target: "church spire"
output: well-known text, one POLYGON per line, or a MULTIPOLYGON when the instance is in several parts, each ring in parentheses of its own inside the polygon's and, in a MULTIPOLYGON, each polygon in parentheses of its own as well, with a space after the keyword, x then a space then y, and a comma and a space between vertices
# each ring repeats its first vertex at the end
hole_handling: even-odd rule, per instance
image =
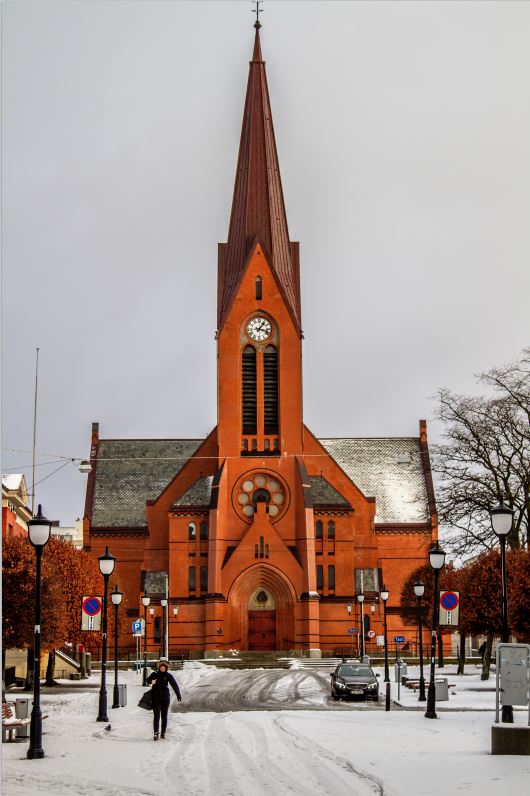
POLYGON ((258 19, 254 26, 256 30, 253 54, 250 65, 229 230, 227 243, 219 245, 218 328, 222 326, 238 288, 252 244, 258 240, 274 272, 296 328, 300 332, 300 298, 298 264, 298 244, 290 243, 286 215, 264 62, 261 54, 260 33, 261 24, 258 19))

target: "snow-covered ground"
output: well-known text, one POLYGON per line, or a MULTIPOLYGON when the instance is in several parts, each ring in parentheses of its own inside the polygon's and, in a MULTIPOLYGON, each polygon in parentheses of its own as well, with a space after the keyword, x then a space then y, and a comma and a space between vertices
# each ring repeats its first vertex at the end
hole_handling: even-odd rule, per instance
MULTIPOLYGON (((183 704, 170 714, 166 741, 152 742, 151 715, 136 706, 142 691, 140 676, 133 672, 121 673, 120 680, 128 685, 128 707, 109 711, 111 730, 96 722, 98 694, 95 678, 42 696, 46 714, 44 744, 46 758, 29 762, 25 757, 27 743, 3 744, 2 793, 8 796, 67 796, 165 796, 171 794, 230 796, 320 795, 447 796, 461 791, 474 796, 497 796, 500 789, 515 796, 528 793, 530 758, 490 756, 490 736, 494 704, 493 679, 481 686, 477 673, 457 679, 446 669, 457 693, 444 705, 458 710, 441 712, 437 721, 424 719, 423 710, 383 709, 354 704, 334 708, 325 695, 329 685, 329 673, 312 670, 232 672, 195 664, 176 674, 183 691, 183 704), (210 712, 199 693, 216 692, 210 712), (239 700, 248 691, 251 700, 245 711, 238 708, 239 700), (252 703, 265 698, 264 710, 252 710, 252 703), (226 710, 232 697, 236 710, 226 710), (468 690, 478 685, 480 692, 468 690)), ((402 687, 403 702, 414 707, 417 699, 402 687)), ((516 723, 523 723, 526 715, 517 713, 516 723)))

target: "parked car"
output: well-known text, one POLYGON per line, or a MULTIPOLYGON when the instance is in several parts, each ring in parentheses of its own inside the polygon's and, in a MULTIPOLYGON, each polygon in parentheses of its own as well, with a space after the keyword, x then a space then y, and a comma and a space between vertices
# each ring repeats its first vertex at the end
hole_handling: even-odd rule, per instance
POLYGON ((342 698, 349 698, 356 697, 378 701, 379 695, 379 685, 377 679, 378 675, 375 674, 370 666, 366 664, 353 662, 351 663, 340 663, 331 675, 331 698, 337 701, 342 698))

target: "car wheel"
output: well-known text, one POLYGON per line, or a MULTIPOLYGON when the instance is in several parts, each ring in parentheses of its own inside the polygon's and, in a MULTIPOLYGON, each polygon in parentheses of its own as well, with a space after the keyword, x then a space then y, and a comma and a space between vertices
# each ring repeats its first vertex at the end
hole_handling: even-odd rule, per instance
POLYGON ((335 701, 339 701, 340 699, 339 694, 338 696, 332 687, 331 692, 331 698, 335 701))

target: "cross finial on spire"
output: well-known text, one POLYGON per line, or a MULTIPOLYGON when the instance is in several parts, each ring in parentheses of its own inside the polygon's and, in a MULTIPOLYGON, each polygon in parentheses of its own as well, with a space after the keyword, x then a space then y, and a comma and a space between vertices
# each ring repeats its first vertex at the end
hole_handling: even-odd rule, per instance
POLYGON ((262 0, 252 0, 252 4, 254 7, 252 12, 256 14, 256 23, 255 21, 254 26, 258 31, 260 27, 261 29, 261 24, 259 20, 259 16, 262 11, 262 0))

